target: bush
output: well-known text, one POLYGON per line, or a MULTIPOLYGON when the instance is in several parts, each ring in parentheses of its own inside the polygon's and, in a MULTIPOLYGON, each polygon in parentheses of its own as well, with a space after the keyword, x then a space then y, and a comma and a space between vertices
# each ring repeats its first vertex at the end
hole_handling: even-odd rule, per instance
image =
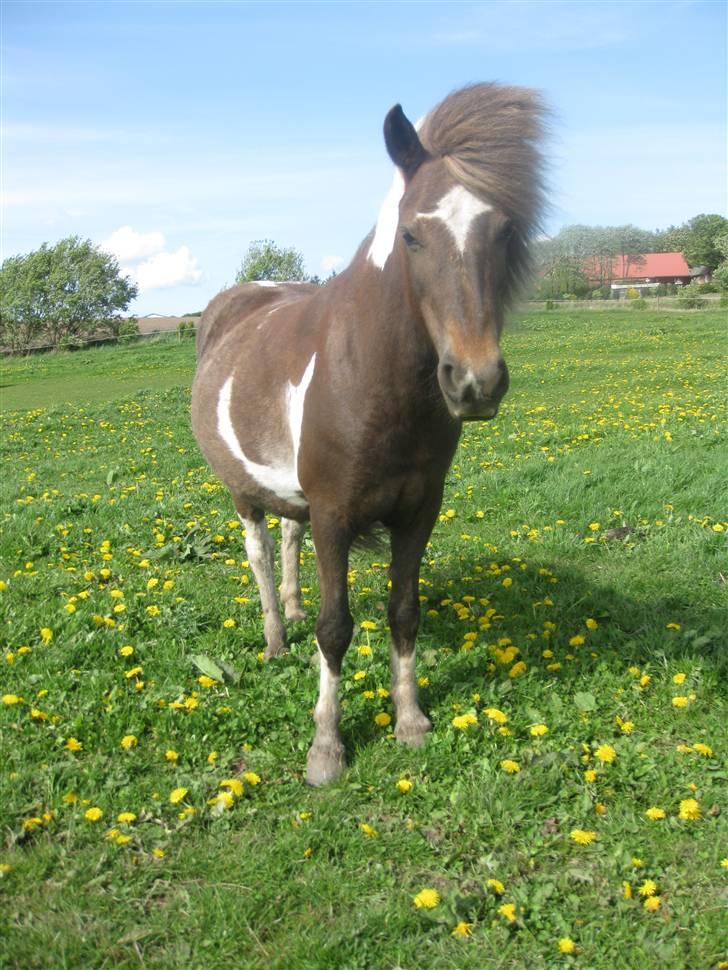
POLYGON ((630 300, 636 300, 640 298, 640 293, 638 289, 634 287, 629 287, 626 292, 626 298, 630 300))
POLYGON ((195 333, 195 324, 193 320, 189 319, 184 319, 179 321, 177 329, 178 333, 181 338, 188 337, 194 337, 195 333))
POLYGON ((698 289, 701 294, 706 294, 715 293, 719 292, 719 287, 713 282, 705 282, 703 283, 698 283, 698 289))
POLYGON ((678 306, 683 309, 702 309, 707 305, 707 301, 700 296, 699 284, 694 282, 682 288, 678 302, 678 306))
POLYGON ((644 298, 640 297, 640 298, 633 300, 631 304, 632 309, 639 310, 645 310, 648 306, 648 301, 644 298))
POLYGON ((547 311, 551 311, 556 309, 556 303, 552 300, 548 299, 550 300, 546 300, 545 305, 545 310, 547 311))
POLYGON ((138 336, 139 332, 138 320, 135 318, 130 318, 123 321, 118 330, 119 343, 131 343, 136 336, 138 336))

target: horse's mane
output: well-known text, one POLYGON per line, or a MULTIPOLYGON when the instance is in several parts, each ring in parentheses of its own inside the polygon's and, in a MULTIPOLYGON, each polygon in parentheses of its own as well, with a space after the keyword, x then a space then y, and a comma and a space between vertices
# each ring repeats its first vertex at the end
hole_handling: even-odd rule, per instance
POLYGON ((419 129, 420 140, 430 155, 443 159, 450 173, 471 192, 501 209, 513 224, 516 237, 509 266, 513 288, 528 275, 528 243, 539 229, 545 203, 545 189, 543 177, 543 161, 539 145, 545 134, 547 110, 539 94, 531 89, 488 83, 479 83, 454 91, 426 115, 419 129))

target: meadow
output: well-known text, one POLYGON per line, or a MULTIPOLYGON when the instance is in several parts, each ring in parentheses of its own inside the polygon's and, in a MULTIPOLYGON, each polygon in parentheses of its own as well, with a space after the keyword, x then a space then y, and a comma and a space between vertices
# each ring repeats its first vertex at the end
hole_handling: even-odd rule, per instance
POLYGON ((424 748, 408 750, 393 741, 386 620, 387 550, 354 553, 349 578, 356 629, 342 677, 342 729, 350 766, 339 783, 317 791, 302 781, 318 684, 313 636, 318 595, 311 539, 301 552, 308 619, 291 629, 291 653, 264 665, 261 615, 242 535, 228 495, 206 466, 191 436, 188 414, 194 347, 171 341, 5 360, 0 365, 3 524, 0 542, 0 967, 33 968, 242 966, 248 968, 588 968, 728 967, 727 900, 728 447, 725 312, 569 311, 521 314, 503 339, 513 383, 496 421, 466 426, 422 569, 418 671, 422 704, 435 726, 424 748))

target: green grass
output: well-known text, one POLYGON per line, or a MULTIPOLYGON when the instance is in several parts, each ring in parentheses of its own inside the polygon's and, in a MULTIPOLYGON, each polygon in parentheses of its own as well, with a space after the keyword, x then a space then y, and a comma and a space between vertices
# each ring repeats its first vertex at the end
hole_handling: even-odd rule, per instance
POLYGON ((192 345, 163 343, 5 361, 0 371, 3 394, 2 677, 0 712, 0 967, 244 966, 254 968, 360 968, 715 967, 728 956, 725 945, 726 859, 727 495, 725 317, 717 311, 679 314, 561 311, 521 317, 504 339, 513 386, 495 423, 468 426, 447 482, 443 511, 423 564, 418 673, 434 730, 421 752, 400 748, 374 715, 391 712, 386 625, 387 574, 383 554, 354 554, 350 579, 354 619, 376 623, 374 631, 358 627, 342 678, 343 732, 351 767, 338 784, 314 792, 302 783, 318 680, 311 663, 317 592, 313 548, 306 540, 303 573, 310 618, 293 628, 291 654, 263 666, 261 616, 230 498, 203 463, 188 427, 192 345), (205 658, 230 664, 234 676, 204 687, 205 658), (243 781, 244 795, 210 806, 226 780, 243 781), (648 912, 638 888, 654 880, 660 908, 648 912), (412 900, 424 888, 438 891, 438 906, 418 909, 412 900), (696 801, 700 818, 680 818, 680 806, 696 801), (571 839, 574 830, 598 833, 588 846, 571 839), (473 925, 467 939, 451 935, 460 921, 473 925), (458 730, 452 718, 470 713, 475 723, 458 730), (572 956, 558 950, 564 937, 576 944, 572 956), (664 820, 646 818, 650 807, 664 809, 664 820), (104 813, 95 823, 84 816, 94 806, 104 813), (179 804, 169 802, 174 789, 187 789, 179 804))

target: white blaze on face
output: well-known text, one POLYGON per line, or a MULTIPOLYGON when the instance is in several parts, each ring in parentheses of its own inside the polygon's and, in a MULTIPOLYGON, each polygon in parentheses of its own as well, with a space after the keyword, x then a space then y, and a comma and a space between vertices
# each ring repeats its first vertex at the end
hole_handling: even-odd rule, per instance
POLYGON ((394 248, 399 220, 399 204, 405 190, 404 177, 399 169, 395 169, 392 185, 381 207, 373 240, 367 255, 368 260, 380 269, 383 269, 389 256, 394 248))
POLYGON ((285 416, 290 435, 290 455, 288 460, 277 460, 268 464, 254 462, 245 455, 236 434, 232 420, 231 407, 234 374, 229 377, 220 390, 217 407, 217 427, 218 433, 233 456, 242 463, 247 473, 261 486, 287 502, 305 508, 307 504, 301 493, 301 487, 297 473, 297 467, 301 438, 305 397, 315 369, 316 354, 313 354, 298 385, 288 382, 284 395, 285 416))
POLYGON ((427 213, 418 213, 417 219, 439 219, 445 224, 453 237, 460 253, 464 254, 466 241, 473 222, 479 215, 491 210, 491 206, 483 202, 461 185, 454 185, 443 197, 434 211, 427 213))

